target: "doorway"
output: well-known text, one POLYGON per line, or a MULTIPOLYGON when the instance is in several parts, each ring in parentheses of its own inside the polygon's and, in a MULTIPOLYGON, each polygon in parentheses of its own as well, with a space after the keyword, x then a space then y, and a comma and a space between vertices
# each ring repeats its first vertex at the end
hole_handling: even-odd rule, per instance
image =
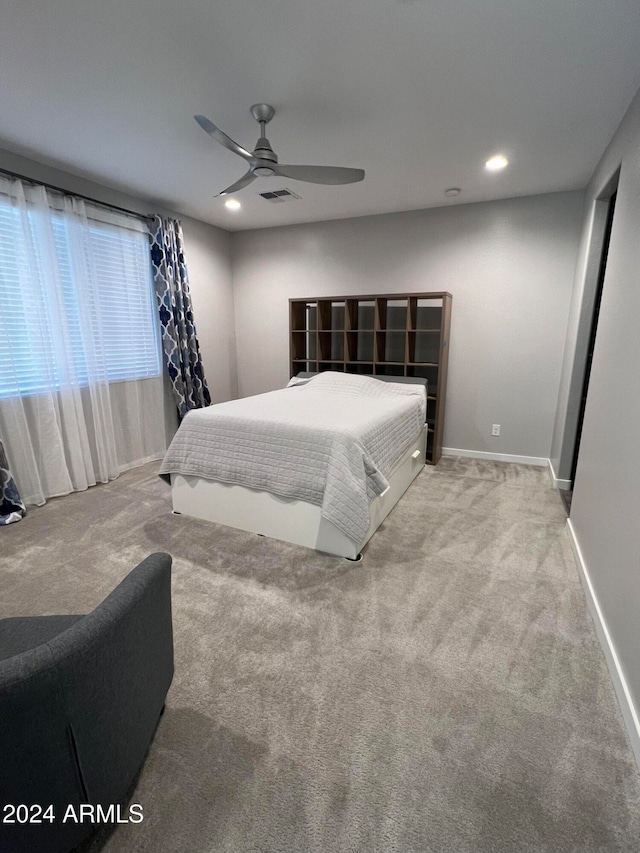
POLYGON ((594 296, 593 307, 581 392, 578 414, 576 433, 571 466, 569 489, 560 492, 568 514, 570 514, 572 495, 578 461, 592 362, 597 332, 597 327, 602 297, 611 234, 614 215, 617 191, 617 187, 607 200, 608 204, 596 288, 594 296))

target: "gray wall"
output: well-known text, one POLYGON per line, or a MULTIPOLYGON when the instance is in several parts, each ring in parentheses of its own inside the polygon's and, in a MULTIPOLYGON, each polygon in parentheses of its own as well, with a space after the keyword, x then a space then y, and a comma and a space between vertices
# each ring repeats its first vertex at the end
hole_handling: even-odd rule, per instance
POLYGON ((206 223, 185 217, 179 217, 182 221, 195 321, 206 375, 214 403, 237 398, 236 347, 229 233, 206 223))
MULTIPOLYGON (((232 279, 230 260, 230 234, 220 229, 185 216, 179 216, 182 222, 194 310, 206 376, 215 402, 219 402, 237 397, 232 279)), ((0 149, 0 167, 55 186, 143 214, 157 213, 176 217, 175 212, 164 209, 150 200, 131 196, 60 170, 0 149)))
MULTIPOLYGON (((640 91, 596 169, 587 189, 587 197, 590 201, 583 227, 583 242, 587 240, 595 201, 620 166, 620 177, 601 306, 571 513, 571 523, 605 621, 628 685, 636 710, 640 711, 640 550, 640 455, 638 451, 638 438, 640 431, 640 235, 640 91)), ((580 293, 584 283, 578 278, 575 289, 580 293)))
POLYGON ((282 387, 288 379, 288 298, 409 291, 448 290, 453 294, 453 307, 445 440, 446 447, 537 457, 549 457, 583 204, 582 192, 552 194, 402 213, 233 233, 232 243, 239 391, 241 397, 282 387), (502 424, 501 437, 490 435, 492 423, 502 424))

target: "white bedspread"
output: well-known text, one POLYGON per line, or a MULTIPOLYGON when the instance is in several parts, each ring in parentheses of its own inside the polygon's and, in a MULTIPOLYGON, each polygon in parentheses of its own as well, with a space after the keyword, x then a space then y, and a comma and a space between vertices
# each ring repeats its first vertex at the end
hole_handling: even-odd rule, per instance
POLYGON ((192 411, 185 417, 166 454, 159 473, 165 475, 176 473, 242 485, 309 502, 321 507, 322 514, 357 545, 362 542, 369 528, 369 501, 387 488, 387 477, 396 461, 411 445, 424 427, 426 403, 425 387, 381 382, 370 377, 336 373, 321 373, 309 379, 292 379, 287 388, 192 411))

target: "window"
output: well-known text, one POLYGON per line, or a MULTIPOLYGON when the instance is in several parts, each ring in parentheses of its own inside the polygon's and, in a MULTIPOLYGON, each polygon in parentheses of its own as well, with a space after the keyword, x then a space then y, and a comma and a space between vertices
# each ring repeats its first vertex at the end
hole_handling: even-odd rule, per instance
POLYGON ((94 209, 86 205, 88 218, 81 227, 71 212, 28 205, 26 210, 11 205, 7 197, 0 195, 0 398, 31 395, 68 384, 85 385, 94 380, 110 382, 158 376, 162 371, 147 231, 136 222, 94 209))

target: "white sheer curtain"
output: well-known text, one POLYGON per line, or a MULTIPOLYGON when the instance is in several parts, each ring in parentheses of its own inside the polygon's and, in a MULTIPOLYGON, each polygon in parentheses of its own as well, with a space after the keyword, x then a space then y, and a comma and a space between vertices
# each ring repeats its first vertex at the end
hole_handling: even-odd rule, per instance
POLYGON ((167 446, 159 340, 151 283, 147 228, 141 222, 20 181, 0 176, 0 435, 23 501, 31 504, 115 478, 121 471, 162 455, 167 446))

